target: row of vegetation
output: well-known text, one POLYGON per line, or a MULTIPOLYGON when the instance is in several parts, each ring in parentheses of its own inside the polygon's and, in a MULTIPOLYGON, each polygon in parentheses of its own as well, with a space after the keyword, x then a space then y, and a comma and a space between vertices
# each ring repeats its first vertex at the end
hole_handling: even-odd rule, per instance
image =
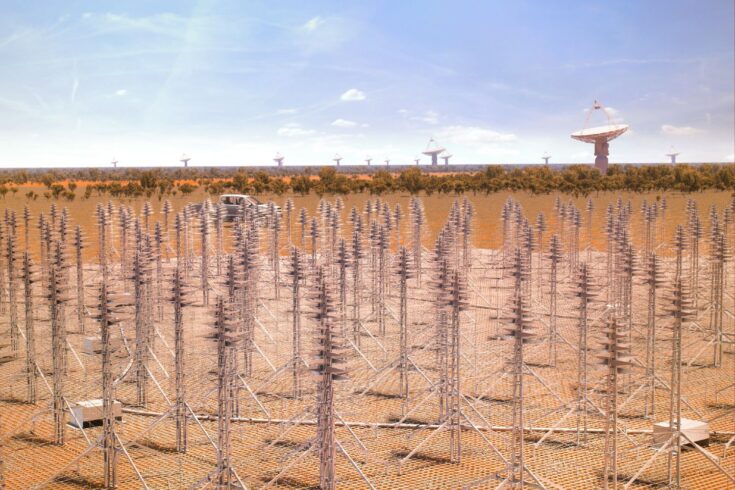
MULTIPOLYGON (((333 167, 323 167, 313 174, 275 175, 262 171, 253 173, 242 170, 213 169, 146 170, 125 170, 126 179, 109 179, 111 173, 94 169, 71 171, 53 171, 42 173, 30 173, 23 171, 6 171, 0 174, 0 194, 3 198, 8 192, 17 193, 19 185, 39 183, 46 187, 40 193, 48 198, 74 200, 77 188, 84 188, 83 198, 104 195, 119 197, 188 194, 200 187, 215 195, 229 192, 251 194, 282 194, 291 192, 301 194, 343 194, 367 192, 377 194, 393 192, 426 193, 491 193, 505 190, 530 192, 540 194, 556 191, 576 195, 586 195, 600 191, 669 191, 696 192, 710 189, 735 190, 735 164, 705 164, 694 166, 681 164, 677 165, 622 166, 612 165, 604 176, 592 167, 581 165, 568 166, 557 170, 544 166, 515 167, 489 166, 479 172, 450 173, 442 174, 422 172, 419 167, 412 167, 397 173, 378 171, 366 176, 339 172, 333 167)), ((36 199, 39 194, 32 190, 25 194, 28 199, 36 199)))

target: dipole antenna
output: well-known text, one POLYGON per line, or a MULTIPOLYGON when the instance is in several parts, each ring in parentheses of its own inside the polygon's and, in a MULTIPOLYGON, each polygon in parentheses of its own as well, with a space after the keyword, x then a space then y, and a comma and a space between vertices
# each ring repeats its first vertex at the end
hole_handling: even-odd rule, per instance
POLYGON ((148 276, 150 272, 149 265, 144 248, 143 233, 139 220, 136 220, 135 226, 136 244, 133 257, 131 278, 134 286, 135 326, 136 339, 135 346, 136 402, 138 406, 145 407, 147 403, 147 393, 149 346, 150 334, 148 330, 150 320, 147 315, 146 300, 146 290, 148 283, 148 276))
POLYGON ((35 329, 33 297, 33 285, 38 279, 28 250, 23 254, 23 260, 22 277, 24 285, 24 294, 26 342, 26 359, 25 370, 27 389, 26 401, 30 404, 35 404, 37 400, 36 391, 36 360, 35 329))
POLYGON ((272 262, 274 279, 274 296, 277 301, 280 297, 280 244, 281 218, 280 213, 276 211, 275 207, 271 201, 269 207, 271 222, 271 229, 272 233, 271 238, 271 248, 272 254, 271 258, 272 262))
POLYGON ((586 263, 582 263, 579 270, 576 294, 580 301, 579 306, 578 335, 577 384, 576 431, 576 445, 587 445, 588 424, 587 409, 590 404, 588 385, 588 354, 590 350, 589 341, 589 312, 590 306, 597 296, 596 288, 592 282, 592 278, 586 263))
POLYGON ((215 470, 196 486, 206 486, 210 483, 214 483, 218 488, 234 488, 245 489, 245 486, 236 472, 232 462, 231 430, 230 426, 232 415, 232 388, 236 374, 235 364, 238 347, 242 340, 242 332, 233 322, 234 312, 226 303, 222 296, 217 296, 215 301, 214 320, 213 328, 208 338, 215 343, 217 351, 217 363, 218 423, 217 464, 215 470))
POLYGON ((185 285, 181 266, 177 263, 174 272, 171 288, 171 297, 174 309, 175 365, 175 400, 174 415, 176 426, 176 451, 184 454, 187 450, 187 419, 186 386, 185 351, 184 320, 184 308, 192 304, 188 297, 188 292, 185 285))
MULTIPOLYGON (((544 250, 544 234, 547 229, 546 219, 543 212, 539 212, 536 218, 535 228, 536 230, 536 246, 539 251, 544 250)), ((543 254, 539 252, 538 257, 537 271, 538 269, 539 280, 536 282, 537 286, 537 295, 540 299, 542 296, 543 273, 544 269, 543 260, 543 254)))
POLYGON ((77 320, 80 333, 84 334, 85 330, 84 280, 83 259, 82 251, 85 247, 81 228, 78 224, 75 228, 73 243, 76 254, 76 284, 77 302, 76 306, 77 320))
POLYGON ((528 279, 529 273, 520 248, 516 248, 513 266, 514 290, 511 324, 505 331, 505 335, 513 339, 513 356, 512 361, 513 379, 512 417, 511 454, 506 481, 512 486, 524 487, 526 466, 525 459, 524 434, 525 429, 524 416, 524 352, 524 345, 535 340, 531 325, 532 320, 523 285, 528 279))
POLYGON ((5 255, 7 271, 8 300, 9 320, 11 347, 13 357, 18 357, 20 350, 20 331, 18 319, 18 313, 16 293, 17 291, 16 265, 17 257, 17 239, 15 231, 15 213, 6 211, 6 232, 5 255))
POLYGON ((560 241, 558 235, 555 234, 551 236, 549 248, 550 272, 549 284, 550 283, 549 303, 548 350, 548 364, 555 367, 557 358, 557 321, 558 281, 558 265, 562 257, 562 250, 560 241))
POLYGON ((340 238, 337 248, 336 259, 336 264, 338 268, 339 307, 340 334, 346 338, 347 332, 347 270, 351 263, 345 239, 340 238))
MULTIPOLYGON (((399 358, 399 396, 402 398, 408 398, 409 394, 409 388, 408 371, 409 367, 408 350, 408 311, 407 282, 411 274, 409 265, 410 259, 407 249, 401 246, 398 253, 398 261, 397 272, 399 279, 399 347, 400 351, 399 358)), ((403 406, 405 411, 405 403, 403 406)))
POLYGON ((301 399, 302 393, 302 382, 301 378, 302 364, 306 365, 302 352, 301 333, 302 335, 301 322, 302 315, 301 308, 301 285, 306 276, 305 266, 302 253, 297 247, 292 247, 290 257, 290 269, 289 274, 291 278, 292 300, 292 357, 291 361, 292 367, 292 395, 294 399, 301 399))
POLYGON ((66 267, 66 259, 62 243, 57 239, 54 244, 53 258, 49 268, 48 292, 47 297, 49 304, 52 341, 53 387, 53 396, 52 407, 54 423, 54 445, 63 445, 65 441, 65 430, 64 381, 64 376, 66 368, 66 354, 65 350, 66 340, 65 326, 63 321, 64 313, 64 305, 67 301, 66 290, 63 274, 66 267))
POLYGON ((311 241, 311 258, 312 266, 316 266, 317 258, 317 243, 320 236, 319 227, 318 221, 316 217, 312 217, 310 225, 309 233, 311 241))
POLYGON ((292 244, 292 217, 294 209, 295 209, 293 200, 290 198, 288 198, 285 203, 286 219, 287 237, 289 246, 293 245, 292 244))
POLYGON ((352 272, 353 282, 352 327, 353 341, 359 350, 361 343, 361 290, 362 286, 361 267, 361 261, 364 257, 363 247, 360 227, 355 226, 352 237, 351 246, 352 272))
POLYGON ((425 216, 423 204, 420 199, 416 197, 412 197, 409 205, 411 218, 412 230, 412 242, 411 242, 413 253, 414 265, 416 276, 416 285, 421 288, 422 258, 423 249, 422 244, 423 226, 425 222, 425 216))
POLYGON ((173 212, 173 208, 170 201, 167 198, 163 203, 161 211, 163 215, 163 229, 164 237, 166 245, 166 258, 168 263, 170 260, 170 249, 171 249, 169 240, 170 238, 170 226, 169 215, 173 212))
POLYGON ((224 224, 227 211, 225 205, 219 203, 214 206, 215 243, 216 269, 218 278, 222 273, 222 258, 224 254, 224 224))
POLYGON ((316 291, 312 299, 314 309, 312 316, 316 323, 315 346, 315 353, 312 370, 317 376, 317 444, 320 462, 320 488, 324 490, 333 490, 336 486, 335 464, 336 452, 335 436, 334 432, 335 420, 334 402, 335 392, 335 382, 346 379, 345 362, 345 349, 334 327, 334 302, 322 266, 317 268, 315 282, 316 291))
POLYGON ((308 219, 306 209, 302 207, 299 212, 298 222, 300 226, 300 249, 304 249, 306 245, 305 241, 307 225, 308 225, 308 219))
POLYGON ((210 213, 211 203, 207 200, 202 206, 200 211, 199 220, 200 245, 201 261, 201 282, 202 302, 205 307, 209 304, 209 292, 210 288, 209 283, 209 251, 210 229, 210 213))
POLYGON ((615 310, 608 320, 602 332, 602 337, 599 342, 599 350, 596 356, 599 364, 607 367, 605 397, 605 437, 603 483, 603 489, 617 488, 618 474, 617 462, 618 456, 618 409, 617 405, 620 382, 620 375, 629 372, 631 364, 630 349, 625 325, 618 318, 615 310))

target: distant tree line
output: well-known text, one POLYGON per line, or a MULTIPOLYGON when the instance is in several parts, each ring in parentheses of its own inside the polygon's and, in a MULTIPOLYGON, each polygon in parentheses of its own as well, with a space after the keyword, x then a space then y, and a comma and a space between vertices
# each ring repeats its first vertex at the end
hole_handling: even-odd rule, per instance
MULTIPOLYGON (((362 193, 382 194, 391 192, 426 193, 490 193, 507 190, 542 194, 556 191, 574 195, 586 195, 600 191, 668 191, 695 192, 711 189, 724 190, 735 190, 735 164, 709 164, 693 165, 680 164, 676 165, 611 165, 604 176, 593 167, 585 165, 572 165, 557 169, 545 166, 512 167, 488 166, 483 171, 448 173, 424 173, 420 167, 411 167, 399 172, 379 170, 367 175, 340 172, 334 167, 324 167, 305 173, 293 174, 220 168, 202 169, 162 169, 146 170, 126 169, 121 172, 97 169, 57 170, 42 172, 14 171, 7 170, 0 173, 0 196, 4 198, 8 192, 16 193, 20 184, 40 183, 46 188, 40 192, 46 197, 71 200, 75 198, 77 187, 84 188, 84 198, 100 195, 123 197, 188 194, 201 186, 213 195, 231 192, 250 194, 339 194, 362 193)), ((34 190, 25 194, 30 200, 39 197, 34 190)))

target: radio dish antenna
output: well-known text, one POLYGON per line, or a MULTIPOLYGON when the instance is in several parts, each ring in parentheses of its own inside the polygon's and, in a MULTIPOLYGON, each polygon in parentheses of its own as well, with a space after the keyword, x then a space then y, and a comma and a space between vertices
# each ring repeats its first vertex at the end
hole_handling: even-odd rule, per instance
POLYGON ((341 162, 342 158, 339 154, 335 154, 333 158, 333 160, 336 164, 337 167, 339 167, 341 162))
POLYGON ((188 162, 189 162, 191 158, 186 154, 184 153, 181 158, 180 160, 184 165, 185 168, 188 167, 188 162))
POLYGON ((366 155, 365 160, 366 163, 368 167, 371 165, 372 157, 370 155, 366 155))
POLYGON ((282 167, 283 166, 284 156, 280 153, 278 151, 273 159, 277 164, 278 167, 282 167))
POLYGON ((676 164, 676 158, 679 154, 680 156, 680 152, 674 150, 673 146, 670 150, 671 151, 665 155, 670 158, 670 163, 672 164, 676 164))
POLYGON ((425 150, 422 152, 423 154, 431 157, 431 165, 434 166, 438 165, 438 155, 446 150, 433 139, 433 136, 429 141, 425 150))
POLYGON ((114 169, 116 169, 119 162, 118 161, 114 156, 110 164, 112 164, 114 169))
POLYGON ((572 133, 571 137, 576 140, 594 144, 595 162, 595 167, 603 174, 607 172, 609 149, 609 142, 626 132, 630 127, 625 124, 613 124, 610 112, 599 101, 595 100, 585 119, 584 126, 582 130, 572 133), (602 126, 587 128, 591 114, 597 110, 602 110, 606 115, 608 124, 602 126))
POLYGON ((542 158, 544 161, 545 165, 548 165, 551 157, 552 156, 547 153, 549 152, 545 152, 542 158))
POLYGON ((445 152, 441 157, 444 161, 444 165, 447 166, 449 165, 449 160, 453 155, 445 152))

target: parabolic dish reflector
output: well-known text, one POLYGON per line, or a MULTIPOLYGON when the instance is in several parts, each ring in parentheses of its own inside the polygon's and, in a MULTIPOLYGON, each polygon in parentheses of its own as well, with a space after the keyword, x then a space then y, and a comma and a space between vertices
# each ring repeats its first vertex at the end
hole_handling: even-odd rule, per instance
POLYGON ((616 138, 626 132, 629 128, 629 126, 625 124, 611 124, 613 125, 608 125, 585 129, 572 133, 571 137, 577 140, 590 143, 594 143, 598 140, 602 139, 609 141, 616 138))

